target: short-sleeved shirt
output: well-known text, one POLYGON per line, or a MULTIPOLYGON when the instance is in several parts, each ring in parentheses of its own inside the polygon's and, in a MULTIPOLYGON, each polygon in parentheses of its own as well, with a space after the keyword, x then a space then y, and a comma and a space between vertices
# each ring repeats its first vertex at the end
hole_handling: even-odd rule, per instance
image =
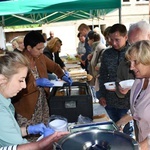
POLYGON ((0 147, 2 147, 6 146, 19 144, 28 143, 28 141, 26 139, 22 138, 21 131, 19 126, 16 120, 15 119, 14 114, 15 116, 15 111, 14 107, 11 103, 11 99, 7 99, 3 96, 0 93, 0 120, 1 118, 0 125, 0 147))

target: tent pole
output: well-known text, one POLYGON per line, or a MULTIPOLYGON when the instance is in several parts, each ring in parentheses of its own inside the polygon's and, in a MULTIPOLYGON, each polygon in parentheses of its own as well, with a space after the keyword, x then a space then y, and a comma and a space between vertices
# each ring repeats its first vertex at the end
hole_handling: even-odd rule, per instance
POLYGON ((150 22, 150 0, 149 2, 149 24, 150 22))
POLYGON ((92 17, 92 31, 94 28, 94 22, 92 17))
POLYGON ((5 26, 5 23, 4 16, 2 16, 2 26, 5 26))
POLYGON ((100 26, 100 18, 99 20, 100 14, 100 10, 98 10, 98 15, 97 13, 98 19, 98 25, 99 29, 101 29, 100 26))
POLYGON ((93 10, 90 10, 90 17, 92 20, 92 31, 94 28, 93 17, 92 13, 93 15, 93 10))
POLYGON ((122 23, 121 16, 121 8, 119 8, 119 23, 122 23))
POLYGON ((101 29, 100 20, 98 17, 98 26, 101 33, 101 29))

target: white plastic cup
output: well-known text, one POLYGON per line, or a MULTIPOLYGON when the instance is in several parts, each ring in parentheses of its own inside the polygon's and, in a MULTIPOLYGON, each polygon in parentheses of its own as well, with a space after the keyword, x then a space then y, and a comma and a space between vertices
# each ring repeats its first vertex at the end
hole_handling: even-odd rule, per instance
POLYGON ((54 120, 49 123, 49 127, 56 131, 68 131, 68 127, 67 129, 68 124, 67 121, 59 119, 56 119, 54 120))

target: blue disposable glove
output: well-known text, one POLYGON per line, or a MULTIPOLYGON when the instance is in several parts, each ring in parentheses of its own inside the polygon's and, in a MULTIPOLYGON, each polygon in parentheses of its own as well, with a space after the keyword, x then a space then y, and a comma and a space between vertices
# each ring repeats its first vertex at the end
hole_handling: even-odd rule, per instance
POLYGON ((67 77, 71 76, 68 74, 70 73, 66 71, 64 72, 67 77))
POLYGON ((55 131, 51 128, 48 127, 44 129, 44 135, 43 133, 44 137, 46 137, 53 134, 55 131))
POLYGON ((50 82, 51 81, 46 78, 39 78, 37 79, 36 80, 36 84, 37 86, 46 87, 53 87, 54 85, 54 84, 50 82))
POLYGON ((32 125, 28 126, 27 129, 28 134, 40 134, 40 135, 44 134, 44 131, 46 127, 43 123, 39 123, 41 124, 32 125))
POLYGON ((65 75, 62 77, 62 81, 63 80, 69 84, 71 87, 72 83, 72 79, 69 77, 65 75))

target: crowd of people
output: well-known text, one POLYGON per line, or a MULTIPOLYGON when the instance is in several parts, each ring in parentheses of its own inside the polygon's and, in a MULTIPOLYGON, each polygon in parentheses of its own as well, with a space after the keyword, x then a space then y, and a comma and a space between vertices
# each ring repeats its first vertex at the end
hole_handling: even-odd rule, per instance
MULTIPOLYGON (((96 95, 99 100, 100 105, 103 105, 109 116, 123 132, 131 136, 132 138, 135 133, 135 138, 139 144, 142 150, 148 150, 148 139, 150 131, 150 120, 148 116, 149 104, 150 104, 148 90, 149 92, 149 66, 149 62, 150 58, 149 54, 150 46, 149 48, 150 29, 150 25, 144 21, 140 21, 135 23, 130 26, 129 31, 127 31, 126 26, 122 24, 115 24, 108 27, 104 33, 107 43, 106 47, 103 52, 101 57, 99 57, 100 63, 101 64, 98 70, 99 90, 96 95), (134 84, 130 91, 130 88, 125 89, 121 88, 119 82, 127 79, 135 79, 134 84), (114 81, 116 82, 116 88, 112 90, 107 90, 104 85, 104 83, 114 81)), ((85 54, 80 55, 81 59, 83 59, 83 56, 87 57, 83 60, 89 60, 87 66, 88 72, 95 77, 93 73, 96 71, 96 64, 91 64, 97 59, 93 57, 95 52, 96 54, 97 47, 94 46, 94 37, 90 42, 91 31, 85 32, 87 28, 79 28, 84 25, 80 25, 78 29, 80 33, 85 35, 89 41, 84 45, 88 43, 89 49, 85 46, 86 50, 85 54), (92 66, 95 70, 91 71, 92 66)), ((95 32, 94 35, 98 34, 95 32)))
MULTIPOLYGON (((89 83, 96 97, 99 101, 99 104, 103 106, 109 116, 124 133, 132 137, 135 133, 135 138, 142 150, 148 150, 148 136, 150 136, 150 119, 148 113, 150 105, 149 97, 150 86, 149 82, 150 74, 150 25, 144 21, 140 21, 131 25, 128 32, 125 25, 118 23, 107 27, 102 34, 101 30, 97 32, 97 28, 92 30, 89 26, 83 23, 79 25, 78 32, 79 44, 78 44, 76 57, 80 58, 81 65, 93 78, 89 83), (127 88, 125 89, 120 86, 119 81, 134 79, 134 83, 131 89, 127 88), (112 90, 107 90, 103 83, 108 82, 116 82, 116 88, 112 90)), ((41 34, 36 31, 31 31, 23 37, 19 37, 12 42, 14 52, 8 52, 1 56, 0 57, 0 104, 1 110, 0 115, 5 121, 0 124, 0 147, 7 148, 10 146, 14 150, 38 149, 43 150, 52 148, 53 143, 68 133, 69 132, 56 132, 45 125, 48 121, 50 114, 47 100, 50 93, 50 89, 53 85, 50 80, 56 80, 59 78, 71 85, 73 81, 70 77, 65 65, 59 55, 61 51, 62 42, 60 38, 54 36, 54 31, 49 32, 51 37, 47 38, 46 34, 41 34), (43 139, 37 142, 35 142, 40 135, 44 135, 43 139)))

